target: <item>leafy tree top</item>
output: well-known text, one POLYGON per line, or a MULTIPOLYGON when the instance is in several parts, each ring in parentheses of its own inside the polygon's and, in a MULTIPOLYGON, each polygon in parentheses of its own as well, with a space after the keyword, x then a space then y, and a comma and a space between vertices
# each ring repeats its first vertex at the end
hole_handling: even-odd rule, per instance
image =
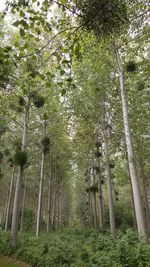
POLYGON ((122 0, 113 0, 115 1, 109 0, 108 1, 102 0, 77 0, 76 2, 76 6, 77 8, 80 12, 80 22, 83 26, 83 27, 89 31, 94 31, 95 34, 99 36, 105 37, 109 36, 114 33, 119 33, 121 30, 122 26, 128 22, 127 9, 126 1, 122 0))

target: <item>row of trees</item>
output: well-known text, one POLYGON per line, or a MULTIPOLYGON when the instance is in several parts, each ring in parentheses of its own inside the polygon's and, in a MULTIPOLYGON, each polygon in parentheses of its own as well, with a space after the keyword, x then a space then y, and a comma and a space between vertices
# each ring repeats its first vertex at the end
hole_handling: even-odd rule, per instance
POLYGON ((150 225, 148 195, 149 156, 148 152, 149 140, 149 131, 148 62, 148 47, 147 38, 149 31, 149 27, 147 23, 148 11, 148 4, 143 0, 128 5, 123 1, 87 1, 83 5, 82 1, 73 2, 63 1, 45 1, 41 3, 34 1, 24 3, 17 2, 8 6, 6 13, 11 15, 11 27, 9 35, 4 34, 5 26, 3 21, 1 29, 3 40, 0 53, 2 60, 2 66, 0 70, 2 107, 1 124, 1 158, 3 178, 1 182, 2 194, 1 207, 5 206, 3 220, 4 228, 8 229, 9 218, 12 214, 11 233, 13 246, 16 246, 19 227, 22 230, 25 219, 25 210, 30 208, 36 219, 36 236, 39 237, 40 224, 46 222, 48 231, 70 222, 71 217, 83 223, 99 229, 102 233, 107 225, 107 214, 109 214, 110 231, 114 239, 116 235, 116 227, 124 214, 127 225, 137 227, 140 236, 147 242, 147 231, 150 225), (132 211, 129 219, 124 210, 126 206, 132 211), (21 215, 19 215, 20 198, 22 205, 21 215), (121 208, 121 216, 116 212, 121 208), (72 196, 73 189, 76 193, 72 196), (14 179, 17 175, 14 187, 14 179), (27 207, 25 202, 29 200, 27 207), (11 206, 12 198, 14 204, 11 206))

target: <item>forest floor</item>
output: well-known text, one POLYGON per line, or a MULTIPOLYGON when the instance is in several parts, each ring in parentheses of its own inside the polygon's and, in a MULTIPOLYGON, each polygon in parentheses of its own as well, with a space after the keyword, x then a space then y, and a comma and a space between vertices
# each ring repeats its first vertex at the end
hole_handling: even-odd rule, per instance
POLYGON ((16 259, 1 255, 0 256, 0 267, 28 267, 30 266, 25 263, 18 261, 16 261, 16 259))
MULTIPOLYGON (((9 233, 0 232, 0 253, 8 255, 26 263, 32 266, 41 267, 111 267, 150 267, 150 245, 146 245, 139 241, 137 234, 131 230, 127 230, 126 233, 119 232, 115 241, 111 238, 109 233, 102 234, 100 235, 97 231, 89 229, 69 229, 60 230, 49 234, 42 234, 38 239, 31 234, 24 233, 19 236, 18 244, 15 250, 10 246, 10 237, 9 233)), ((0 264, 0 267, 27 267, 24 265, 4 265, 0 264)))

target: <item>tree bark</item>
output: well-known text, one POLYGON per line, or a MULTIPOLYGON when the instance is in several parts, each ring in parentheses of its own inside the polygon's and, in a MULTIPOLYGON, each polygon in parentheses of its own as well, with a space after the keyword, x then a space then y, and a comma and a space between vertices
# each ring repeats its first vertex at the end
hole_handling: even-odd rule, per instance
POLYGON ((27 185, 27 181, 25 181, 24 190, 23 194, 22 207, 21 216, 20 229, 20 233, 22 231, 23 227, 24 214, 25 206, 26 197, 27 185))
POLYGON ((12 223, 11 234, 11 238, 12 246, 15 247, 16 247, 18 234, 19 218, 19 210, 20 200, 21 184, 23 176, 23 167, 19 166, 18 175, 16 183, 15 195, 14 200, 13 212, 12 223))
POLYGON ((104 147, 105 165, 106 166, 107 184, 108 195, 109 207, 109 212, 110 230, 111 234, 114 239, 116 234, 115 223, 115 214, 114 210, 113 193, 112 184, 110 168, 109 154, 108 147, 108 133, 106 123, 106 118, 105 120, 106 115, 105 108, 104 106, 103 123, 103 129, 104 147))
POLYGON ((49 185, 48 190, 48 210, 47 214, 48 212, 47 217, 47 232, 51 231, 50 230, 51 220, 51 210, 52 204, 51 206, 52 202, 51 204, 52 200, 52 172, 50 167, 49 185))
POLYGON ((37 215, 36 230, 36 235, 37 239, 39 237, 40 227, 41 216, 42 200, 43 185, 44 169, 44 163, 45 155, 43 150, 42 154, 41 165, 40 181, 39 187, 38 202, 37 215))
POLYGON ((6 211, 5 226, 5 231, 7 231, 8 227, 9 216, 10 212, 10 208, 12 196, 13 189, 14 177, 15 170, 15 166, 13 166, 12 174, 10 183, 9 192, 7 206, 6 211))
POLYGON ((142 203, 139 184, 136 167, 134 154, 133 151, 132 139, 131 135, 131 131, 129 122, 128 111, 126 96, 125 87, 125 83, 123 74, 123 70, 119 53, 118 48, 115 47, 115 53, 118 71, 119 76, 120 88, 122 104, 123 118, 125 134, 128 157, 128 160, 130 173, 132 186, 134 201, 136 216, 137 224, 139 235, 143 240, 145 242, 147 242, 147 236, 144 218, 142 203))
MULTIPOLYGON (((93 208, 94 222, 94 227, 96 230, 97 226, 97 201, 96 196, 96 192, 94 189, 93 194, 93 208)), ((92 172, 91 174, 93 177, 93 183, 95 186, 95 177, 94 168, 93 167, 91 168, 92 172)))
POLYGON ((141 175, 143 186, 144 199, 146 212, 147 224, 148 230, 150 230, 150 213, 148 199, 147 195, 148 196, 146 184, 146 178, 145 176, 143 163, 140 153, 139 155, 140 164, 141 174, 141 175))
MULTIPOLYGON (((19 224, 19 220, 20 204, 20 200, 21 188, 24 171, 24 167, 19 166, 17 179, 16 184, 14 200, 13 213, 12 219, 11 236, 12 246, 15 247, 17 243, 18 234, 19 224)), ((24 126, 22 142, 22 150, 26 150, 27 144, 28 133, 29 123, 29 115, 30 103, 30 99, 28 96, 27 99, 25 109, 24 126)))
POLYGON ((103 213, 103 201, 102 186, 102 180, 100 170, 100 160, 101 159, 97 158, 97 165, 99 169, 98 178, 98 185, 99 201, 99 228, 100 232, 103 232, 104 228, 104 224, 103 213))
POLYGON ((56 227, 56 182, 57 178, 56 167, 56 162, 55 165, 54 177, 53 182, 53 201, 52 205, 53 203, 52 214, 52 227, 54 231, 56 227))

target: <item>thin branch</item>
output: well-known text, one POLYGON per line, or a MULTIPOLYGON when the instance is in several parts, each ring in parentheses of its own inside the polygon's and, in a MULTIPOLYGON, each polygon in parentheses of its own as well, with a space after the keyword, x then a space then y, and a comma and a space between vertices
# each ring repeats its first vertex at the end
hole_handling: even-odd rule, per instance
POLYGON ((66 9, 72 13, 75 14, 80 17, 84 17, 82 15, 78 13, 73 9, 70 8, 56 0, 53 0, 53 3, 56 3, 57 5, 62 7, 66 9))
MULTIPOLYGON (((59 49, 60 48, 62 47, 62 43, 61 45, 56 48, 58 49, 55 49, 55 51, 51 53, 47 59, 40 65, 38 66, 40 67, 45 65, 49 60, 59 49)), ((82 26, 83 25, 81 25, 77 27, 73 27, 76 29, 72 32, 71 32, 69 36, 63 41, 63 46, 70 37, 72 35, 79 30, 82 26)))
POLYGON ((26 55, 20 58, 23 59, 21 58, 25 58, 38 54, 40 54, 42 51, 43 50, 58 36, 67 31, 72 29, 76 29, 78 27, 73 26, 75 27, 68 28, 70 29, 65 29, 61 31, 56 34, 42 47, 36 52, 34 52, 30 54, 26 55))
POLYGON ((8 114, 2 109, 1 110, 4 114, 5 115, 17 124, 23 129, 23 126, 17 121, 8 114))

